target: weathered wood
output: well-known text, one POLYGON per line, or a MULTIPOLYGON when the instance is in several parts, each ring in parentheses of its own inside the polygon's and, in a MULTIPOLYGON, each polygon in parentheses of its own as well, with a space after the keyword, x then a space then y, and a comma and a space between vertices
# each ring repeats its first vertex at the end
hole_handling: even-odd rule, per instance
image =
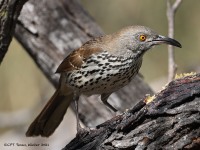
POLYGON ((101 149, 110 150, 123 149, 127 150, 138 149, 142 150, 145 149, 151 150, 162 149, 200 149, 200 74, 196 74, 198 75, 189 76, 179 79, 173 81, 166 86, 164 90, 156 94, 152 101, 149 103, 147 103, 148 99, 144 99, 141 101, 131 109, 126 112, 111 119, 100 125, 95 129, 81 135, 79 135, 68 144, 64 149, 69 150, 97 150, 101 149))
POLYGON ((24 4, 27 0, 1 0, 0 3, 0 64, 1 64, 10 44, 14 31, 17 19, 24 4))
MULTIPOLYGON (((17 39, 27 51, 41 70, 53 85, 56 87, 58 80, 58 75, 53 74, 55 73, 57 67, 64 58, 73 50, 81 46, 84 42, 88 41, 91 37, 99 36, 103 34, 103 32, 100 28, 95 22, 83 8, 77 0, 63 0, 59 1, 51 0, 41 0, 38 5, 38 1, 31 0, 25 4, 23 9, 19 18, 19 24, 17 24, 15 36, 17 39)), ((110 97, 109 101, 114 104, 115 107, 121 111, 123 111, 127 108, 129 108, 135 104, 136 100, 143 98, 145 94, 152 94, 153 92, 149 87, 140 77, 136 77, 136 79, 123 89, 115 93, 110 97)), ((79 102, 80 106, 80 117, 82 122, 87 126, 93 126, 103 122, 113 116, 113 113, 100 102, 98 100, 99 97, 95 96, 88 98, 82 96, 79 102)))

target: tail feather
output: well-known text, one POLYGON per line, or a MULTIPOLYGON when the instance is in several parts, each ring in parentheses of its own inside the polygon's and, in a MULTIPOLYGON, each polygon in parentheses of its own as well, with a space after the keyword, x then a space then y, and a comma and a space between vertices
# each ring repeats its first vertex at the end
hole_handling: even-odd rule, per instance
POLYGON ((31 136, 38 136, 40 135, 44 137, 49 137, 55 130, 59 125, 63 119, 64 116, 70 104, 73 99, 73 93, 71 93, 67 96, 61 95, 58 89, 56 91, 41 112, 32 123, 28 129, 26 133, 26 136, 30 137, 31 136))

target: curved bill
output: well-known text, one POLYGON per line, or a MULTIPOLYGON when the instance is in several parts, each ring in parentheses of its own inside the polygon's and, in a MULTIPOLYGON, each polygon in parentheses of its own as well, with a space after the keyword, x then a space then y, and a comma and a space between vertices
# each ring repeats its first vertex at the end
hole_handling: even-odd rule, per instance
POLYGON ((162 44, 167 44, 172 45, 177 47, 182 48, 182 46, 179 42, 174 39, 167 37, 159 35, 159 36, 152 40, 152 41, 155 45, 162 44))

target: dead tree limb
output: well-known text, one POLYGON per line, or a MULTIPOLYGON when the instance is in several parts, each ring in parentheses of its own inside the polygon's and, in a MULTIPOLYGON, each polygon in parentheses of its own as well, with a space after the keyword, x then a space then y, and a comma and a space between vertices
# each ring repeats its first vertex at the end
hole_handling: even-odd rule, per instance
POLYGON ((17 19, 24 4, 27 0, 1 0, 0 3, 0 65, 7 51, 13 36, 14 31, 17 19))
MULTIPOLYGON (((54 74, 57 67, 64 58, 73 50, 81 46, 85 42, 91 38, 95 36, 99 36, 103 34, 103 32, 100 28, 90 16, 83 8, 77 0, 61 0, 57 1, 53 0, 41 0, 38 6, 38 1, 30 0, 25 4, 20 16, 19 21, 16 27, 16 31, 15 36, 17 39, 27 51, 41 70, 53 85, 56 86, 58 82, 58 76, 54 74)), ((126 87, 116 93, 112 94, 109 100, 119 110, 123 111, 131 106, 133 106, 136 100, 143 98, 145 94, 152 94, 152 92, 148 85, 138 76, 134 81, 126 87)), ((80 117, 83 123, 87 126, 93 126, 103 122, 113 116, 112 112, 97 100, 99 97, 93 97, 87 98, 83 96, 79 102, 80 106, 80 117)))
POLYGON ((98 125, 96 129, 77 137, 70 142, 64 149, 69 150, 94 150, 101 149, 110 150, 123 149, 121 150, 144 149, 152 150, 161 149, 200 149, 200 74, 196 74, 198 75, 187 76, 183 78, 177 79, 169 83, 165 88, 165 89, 148 99, 144 99, 132 108, 126 112, 109 120, 102 124, 98 125))

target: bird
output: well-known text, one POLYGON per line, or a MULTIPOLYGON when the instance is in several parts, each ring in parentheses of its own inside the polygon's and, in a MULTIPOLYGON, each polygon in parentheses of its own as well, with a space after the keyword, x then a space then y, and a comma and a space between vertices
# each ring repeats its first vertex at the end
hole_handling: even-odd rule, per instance
POLYGON ((54 93, 41 112, 31 124, 26 133, 26 137, 36 136, 49 137, 54 132, 61 122, 71 102, 74 102, 76 112, 77 128, 77 133, 83 129, 80 125, 78 111, 78 101, 81 94, 87 95, 100 94, 101 96, 101 101, 109 108, 116 113, 117 109, 110 104, 107 100, 112 93, 125 86, 137 75, 142 64, 143 56, 148 50, 157 45, 166 44, 182 48, 181 44, 176 40, 165 36, 160 35, 148 27, 136 25, 137 26, 128 26, 114 33, 93 38, 85 43, 79 48, 71 52, 62 62, 57 69, 56 73, 60 73, 59 85, 54 93))

